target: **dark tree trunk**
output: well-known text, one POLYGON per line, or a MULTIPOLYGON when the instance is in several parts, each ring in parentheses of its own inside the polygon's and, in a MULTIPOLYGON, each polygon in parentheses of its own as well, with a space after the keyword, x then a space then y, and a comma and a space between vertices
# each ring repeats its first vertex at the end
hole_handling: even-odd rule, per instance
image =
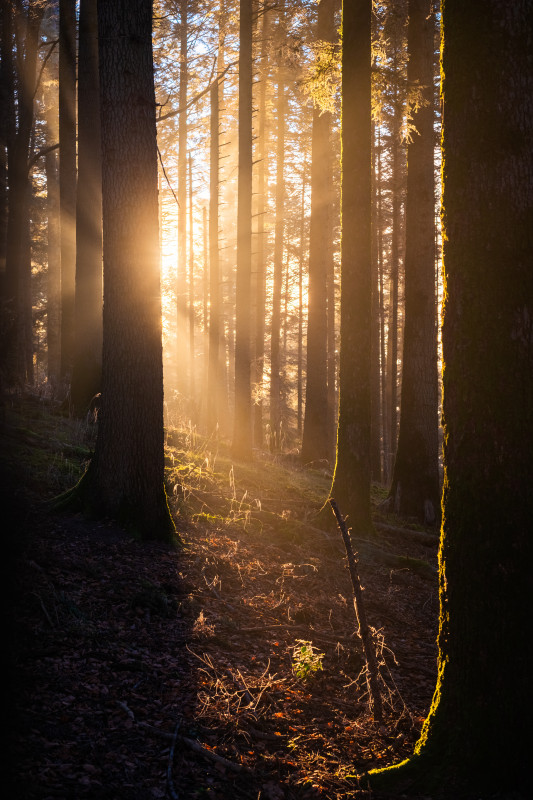
POLYGON ((187 12, 188 0, 180 0, 180 56, 179 79, 179 108, 183 110, 179 113, 178 134, 178 227, 177 235, 178 245, 177 280, 176 288, 177 302, 176 312, 177 316, 177 389, 184 397, 187 392, 187 374, 189 363, 187 356, 188 350, 186 346, 187 332, 187 220, 186 212, 187 204, 187 134, 188 122, 186 109, 188 86, 188 45, 187 41, 188 29, 187 12))
POLYGON ((432 12, 432 0, 410 0, 408 38, 408 83, 423 86, 423 99, 426 104, 413 113, 413 123, 417 129, 408 147, 406 215, 405 286, 405 307, 400 424, 398 443, 390 494, 396 513, 415 517, 427 524, 434 524, 440 517, 440 493, 438 467, 438 395, 436 298, 435 285, 434 179, 433 74, 434 18, 432 12))
MULTIPOLYGON (((331 113, 322 111, 316 105, 313 110, 311 178, 311 203, 308 308, 306 397, 301 459, 305 463, 327 459, 332 452, 328 426, 328 377, 327 366, 328 344, 328 317, 327 288, 329 264, 332 259, 332 207, 330 147, 331 113)), ((335 33, 334 22, 334 0, 321 0, 318 8, 317 39, 326 42, 333 42, 335 33)))
MULTIPOLYGON (((31 351, 32 314, 31 295, 31 259, 29 233, 31 186, 29 166, 34 115, 34 99, 39 32, 44 10, 40 4, 34 2, 29 4, 24 18, 19 19, 20 26, 25 26, 24 54, 18 61, 20 72, 17 83, 17 109, 16 132, 14 128, 15 119, 8 106, 8 162, 9 208, 6 237, 6 267, 3 285, 2 332, 2 348, 4 352, 5 376, 9 382, 21 385, 32 379, 31 351)), ((22 53, 22 44, 19 40, 18 51, 22 53)), ((24 14, 19 8, 16 13, 24 14)))
POLYGON ((284 31, 284 0, 280 0, 278 12, 279 16, 278 22, 277 39, 279 54, 277 89, 276 175, 275 202, 273 284, 272 295, 271 340, 270 409, 270 449, 274 452, 280 451, 282 418, 281 403, 281 377, 282 369, 281 346, 281 300, 283 275, 284 227, 285 220, 284 213, 285 191, 284 178, 285 144, 285 119, 286 105, 283 57, 284 31))
POLYGON ((210 99, 211 110, 210 119, 210 187, 209 212, 209 290, 210 302, 209 325, 209 352, 207 402, 207 423, 208 433, 214 432, 218 425, 220 381, 221 376, 220 363, 221 348, 220 333, 220 285, 219 262, 219 89, 218 81, 211 86, 210 99))
POLYGON ((371 337, 371 298, 372 278, 371 245, 371 29, 372 0, 344 0, 343 5, 342 111, 342 209, 340 354, 339 389, 339 416, 336 465, 331 493, 355 535, 364 535, 372 530, 370 511, 371 337))
POLYGON ((189 251, 188 255, 189 259, 188 280, 189 297, 188 308, 188 316, 189 362, 190 366, 189 381, 189 393, 191 401, 191 412, 194 422, 196 415, 196 386, 195 363, 195 305, 194 282, 194 239, 193 216, 193 198, 192 175, 192 157, 190 151, 188 154, 188 191, 189 227, 189 251))
POLYGON ((76 4, 75 0, 59 0, 59 129, 60 151, 60 214, 61 258, 61 373, 63 378, 70 379, 74 358, 76 246, 76 4))
POLYGON ((92 397, 101 389, 102 332, 102 221, 100 107, 98 59, 97 18, 97 0, 81 0, 79 20, 78 113, 78 174, 76 204, 76 285, 75 308, 75 350, 71 389, 71 396, 75 413, 86 414, 92 397))
POLYGON ((119 520, 144 539, 168 540, 175 537, 164 488, 162 332, 159 264, 156 125, 151 36, 152 0, 130 0, 127 5, 116 0, 99 3, 99 43, 102 122, 102 183, 103 205, 104 290, 102 401, 95 455, 86 474, 73 494, 81 499, 87 511, 119 520))
POLYGON ((533 227, 530 220, 533 203, 533 59, 531 47, 533 8, 531 0, 514 2, 445 0, 442 8, 443 188, 443 231, 445 296, 443 318, 445 481, 440 564, 440 614, 438 683, 430 713, 410 761, 370 778, 373 787, 402 794, 440 798, 529 798, 531 794, 530 743, 524 724, 530 714, 532 644, 528 631, 531 624, 531 586, 533 495, 531 491, 531 443, 533 439, 533 227))
POLYGON ((251 350, 251 279, 252 193, 252 0, 240 0, 239 98, 239 132, 238 136, 239 154, 237 230, 237 257, 235 363, 235 407, 232 452, 235 457, 242 460, 251 460, 252 454, 251 350))
POLYGON ((260 67, 258 143, 258 168, 257 189, 258 197, 257 208, 256 305, 255 336, 255 373, 256 395, 254 406, 254 442, 257 447, 262 448, 264 440, 263 423, 263 408, 265 340, 266 264, 266 241, 265 220, 268 185, 267 160, 266 90, 268 75, 268 54, 267 45, 270 28, 270 13, 264 9, 262 17, 260 61, 260 67))
POLYGON ((60 282, 60 246, 59 223, 59 190, 58 159, 56 151, 50 151, 45 158, 45 164, 47 184, 47 258, 48 262, 46 295, 47 299, 47 317, 46 321, 47 339, 47 354, 48 358, 47 375, 54 392, 57 387, 60 376, 60 315, 61 311, 60 282))

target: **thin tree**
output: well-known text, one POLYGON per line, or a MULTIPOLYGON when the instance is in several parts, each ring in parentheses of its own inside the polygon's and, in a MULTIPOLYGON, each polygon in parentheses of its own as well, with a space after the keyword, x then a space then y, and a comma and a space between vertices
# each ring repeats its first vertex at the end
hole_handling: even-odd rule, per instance
POLYGON ((531 443, 533 439, 533 359, 532 336, 533 304, 533 227, 530 220, 533 203, 533 56, 531 48, 533 3, 529 0, 507 3, 446 0, 442 7, 443 192, 442 211, 445 295, 443 316, 444 448, 445 479, 440 557, 440 612, 438 681, 430 711, 411 760, 370 777, 372 788, 399 796, 528 798, 531 794, 530 744, 521 722, 529 715, 532 649, 529 635, 532 547, 531 443))
POLYGON ((207 391, 207 428, 209 433, 215 431, 218 425, 220 378, 219 362, 221 349, 220 332, 220 285, 219 262, 219 108, 219 90, 218 81, 214 81, 211 87, 210 96, 210 186, 209 209, 209 295, 210 299, 209 320, 209 345, 207 391))
POLYGON ((240 460, 250 460, 252 456, 252 429, 251 372, 251 265, 252 207, 252 35, 253 25, 252 0, 240 0, 239 46, 239 104, 238 161, 237 260, 236 296, 235 377, 235 406, 232 448, 233 455, 240 460))
POLYGON ((108 0, 99 6, 99 48, 101 79, 104 288, 102 403, 94 457, 80 483, 63 499, 63 503, 81 504, 83 510, 117 519, 143 538, 167 541, 176 538, 174 525, 168 508, 164 485, 163 390, 161 305, 158 232, 157 155, 154 80, 151 31, 152 19, 152 0, 131 0, 127 5, 117 0, 108 0))
POLYGON ((285 156, 285 132, 286 98, 284 68, 285 20, 285 0, 280 0, 278 8, 277 45, 278 55, 276 113, 277 122, 276 129, 276 173, 273 270, 272 309, 270 339, 270 447, 276 453, 281 447, 281 429, 282 425, 281 390, 282 357, 281 348, 281 298, 282 292, 285 214, 285 189, 284 178, 285 156))
POLYGON ((186 346, 187 332, 187 241, 187 141, 188 120, 187 107, 188 79, 188 0, 180 0, 179 11, 179 28, 180 50, 179 83, 178 101, 180 110, 178 128, 178 220, 177 233, 178 245, 176 293, 177 297, 176 311, 177 317, 177 388, 184 396, 187 391, 187 372, 189 360, 187 356, 188 350, 186 346))
POLYGON ((99 88, 97 23, 97 0, 81 0, 79 16, 78 118, 78 175, 76 199, 76 265, 75 308, 75 343, 71 390, 72 404, 77 414, 86 412, 92 398, 101 388, 102 330, 102 240, 101 147, 99 108, 100 103, 99 88))
MULTIPOLYGON (((306 394, 302 450, 301 456, 304 463, 327 459, 331 452, 330 433, 328 423, 328 376, 327 372, 328 330, 328 304, 324 301, 327 296, 327 281, 329 270, 329 262, 333 260, 331 243, 332 235, 331 171, 329 158, 332 115, 330 111, 323 111, 316 103, 313 110, 311 178, 311 203, 308 306, 306 394)), ((320 0, 316 32, 318 42, 331 44, 335 38, 334 15, 334 0, 320 0)))
POLYGON ((400 423, 398 443, 390 494, 395 513, 415 516, 422 522, 433 525, 440 516, 440 495, 438 465, 438 404, 437 329, 435 279, 434 182, 433 75, 434 19, 431 0, 409 0, 408 55, 408 85, 418 85, 421 91, 420 106, 412 112, 412 122, 416 128, 408 145, 408 157, 405 234, 405 312, 400 423))
POLYGON ((14 80, 7 85, 8 97, 7 116, 8 208, 5 275, 3 282, 2 335, 6 375, 9 381, 20 385, 33 380, 33 364, 30 237, 29 229, 31 184, 30 175, 31 165, 31 142, 34 119, 34 100, 37 82, 37 64, 40 27, 44 12, 44 5, 34 0, 25 9, 18 7, 12 13, 16 16, 11 18, 11 10, 3 7, 3 22, 9 29, 3 32, 2 58, 6 57, 5 48, 13 30, 17 53, 16 64, 9 53, 7 67, 17 71, 11 74, 16 77, 17 93, 16 99, 9 93, 14 87, 14 80))
POLYGON ((76 4, 75 0, 60 0, 59 5, 59 130, 60 152, 60 226, 61 248, 61 373, 63 378, 70 378, 74 359, 76 240, 76 4))
POLYGON ((342 105, 342 202, 340 345, 339 394, 339 415, 336 462, 331 494, 355 534, 360 536, 372 530, 370 509, 371 335, 371 304, 372 272, 371 249, 371 28, 372 0, 344 0, 343 5, 342 105))

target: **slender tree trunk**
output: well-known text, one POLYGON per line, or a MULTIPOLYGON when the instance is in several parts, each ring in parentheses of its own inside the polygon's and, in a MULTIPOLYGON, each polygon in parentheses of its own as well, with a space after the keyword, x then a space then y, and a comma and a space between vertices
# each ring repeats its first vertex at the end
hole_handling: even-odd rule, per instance
POLYGON ((192 175, 192 157, 189 151, 188 158, 189 213, 189 282, 189 304, 188 314, 189 322, 189 362, 190 366, 189 383, 189 392, 191 400, 191 407, 193 411, 193 416, 196 416, 196 386, 195 363, 195 320, 194 267, 194 238, 193 215, 193 198, 192 175))
POLYGON ((303 385, 303 334, 304 298, 303 300, 304 288, 303 284, 305 253, 306 255, 305 238, 305 197, 307 186, 307 165, 305 155, 302 174, 302 188, 300 218, 300 235, 299 258, 298 285, 298 339, 297 362, 297 428, 298 436, 301 438, 303 431, 303 402, 304 398, 303 385))
POLYGON ((178 132, 178 229, 177 233, 178 245, 177 282, 176 287, 177 303, 177 387, 180 394, 187 395, 187 376, 189 364, 187 356, 188 350, 186 346, 187 334, 187 219, 186 211, 187 205, 187 136, 188 122, 186 109, 188 86, 188 21, 187 16, 188 0, 180 0, 180 56, 179 79, 179 108, 183 109, 179 115, 178 132))
POLYGON ((221 336, 220 321, 221 317, 220 298, 219 249, 219 90, 218 81, 211 86, 210 99, 211 108, 210 123, 210 189, 209 212, 209 286, 210 304, 209 327, 209 353, 208 376, 207 405, 207 425, 209 434, 215 431, 218 425, 220 383, 221 375, 220 365, 221 349, 221 336))
POLYGON ((252 9, 252 0, 240 0, 239 97, 239 162, 238 185, 237 236, 236 323, 235 354, 235 408, 232 450, 234 457, 243 460, 250 460, 252 456, 251 352, 251 276, 252 196, 252 9))
POLYGON ((151 30, 152 18, 152 0, 129 0, 127 5, 117 0, 106 0, 99 8, 99 47, 101 78, 104 287, 102 402, 95 453, 88 470, 71 497, 81 500, 85 511, 118 519, 144 539, 168 541, 175 538, 175 529, 168 509, 164 487, 163 387, 161 308, 159 257, 157 149, 151 30))
MULTIPOLYGON (((331 113, 322 111, 316 105, 313 110, 311 180, 311 206, 307 344, 307 371, 304 428, 302 446, 302 459, 304 463, 327 459, 331 452, 331 444, 327 422, 328 418, 328 384, 327 365, 328 321, 327 284, 329 262, 332 258, 332 206, 330 150, 331 113)), ((321 0, 318 9, 317 37, 320 41, 333 42, 335 33, 334 24, 334 0, 321 0)))
POLYGON ((372 280, 371 235, 371 29, 372 0, 343 1, 342 105, 342 207, 341 282, 341 344, 339 381, 340 387, 337 456, 331 493, 355 535, 365 535, 373 530, 370 513, 370 437, 371 411, 371 296, 372 280))
POLYGON ((285 146, 285 121, 286 105, 283 57, 284 25, 284 0, 279 3, 278 37, 280 52, 279 58, 277 88, 277 126, 275 203, 273 284, 272 299, 271 342, 270 409, 270 449, 276 453, 280 448, 282 416, 281 411, 281 374, 282 368, 280 343, 281 333, 281 299, 283 274, 284 226, 284 209, 285 197, 284 174, 285 146))
POLYGON ((399 291, 400 228, 401 224, 400 213, 401 209, 400 186, 400 136, 402 107, 398 97, 397 87, 395 91, 391 137, 391 181, 392 203, 390 270, 388 349, 388 386, 389 394, 388 409, 389 413, 388 426, 388 441, 389 445, 388 464, 388 471, 391 475, 396 451, 398 423, 398 359, 399 317, 398 313, 399 291))
POLYGON ((85 414, 92 398, 101 388, 102 330, 102 214, 101 179, 101 143, 99 113, 100 101, 98 61, 97 16, 97 0, 81 0, 79 20, 78 116, 78 176, 76 206, 76 285, 75 308, 75 353, 72 377, 71 396, 75 413, 85 414))
POLYGON ((28 364, 27 356, 31 349, 32 312, 31 295, 28 289, 31 283, 31 257, 29 241, 29 228, 31 185, 29 169, 34 112, 34 100, 39 32, 44 10, 40 4, 31 2, 25 15, 21 9, 17 10, 16 24, 18 41, 18 51, 22 52, 21 35, 24 27, 24 56, 19 59, 20 71, 17 84, 17 120, 16 133, 13 129, 14 117, 8 125, 13 133, 8 143, 9 209, 6 237, 6 267, 4 284, 3 333, 3 349, 5 353, 5 366, 8 381, 20 385, 31 380, 32 364, 28 364))
POLYGON ((379 239, 378 204, 376 200, 377 189, 375 133, 374 123, 372 133, 374 163, 372 173, 373 180, 372 193, 372 331, 371 353, 372 371, 372 409, 371 432, 371 467, 372 479, 380 484, 382 480, 381 451, 381 404, 380 381, 380 347, 379 282, 380 262, 379 239))
POLYGON ((442 218, 445 295, 443 318, 445 462, 444 504, 440 556, 440 612, 438 681, 431 710, 411 760, 371 777, 372 788, 397 796, 526 798, 531 796, 530 744, 522 723, 529 718, 532 650, 531 638, 523 633, 531 626, 531 586, 533 494, 531 490, 531 443, 533 439, 533 290, 531 209, 533 205, 533 69, 531 46, 533 7, 531 0, 512 3, 446 0, 442 6, 443 190, 442 218))
POLYGON ((75 292, 76 254, 76 5, 75 0, 59 0, 59 125, 60 155, 60 210, 61 240, 61 374, 64 379, 70 380, 74 358, 75 292))
POLYGON ((434 200, 433 69, 434 20, 431 0, 409 0, 408 82, 423 87, 425 105, 412 115, 417 130, 408 146, 407 198, 406 203, 405 304, 405 313, 400 426, 398 444, 390 494, 396 513, 418 517, 421 522, 432 525, 440 516, 440 493, 438 467, 438 402, 437 333, 435 277, 434 200))
POLYGON ((267 45, 270 32, 270 12, 264 9, 262 17, 260 64, 259 105, 258 110, 259 119, 258 140, 258 175, 257 184, 258 200, 257 204, 256 311, 255 338, 255 372, 256 398, 254 406, 254 442, 257 447, 262 448, 264 443, 263 422, 263 409, 265 340, 266 264, 266 241, 265 218, 267 206, 266 202, 268 189, 267 154, 266 92, 268 76, 268 54, 267 45))
POLYGON ((48 217, 47 232, 47 253, 48 259, 46 295, 47 299, 47 315, 46 319, 48 364, 47 369, 47 377, 55 393, 60 375, 60 315, 61 311, 60 298, 60 252, 58 159, 56 151, 50 151, 45 158, 45 165, 47 185, 47 213, 48 217))

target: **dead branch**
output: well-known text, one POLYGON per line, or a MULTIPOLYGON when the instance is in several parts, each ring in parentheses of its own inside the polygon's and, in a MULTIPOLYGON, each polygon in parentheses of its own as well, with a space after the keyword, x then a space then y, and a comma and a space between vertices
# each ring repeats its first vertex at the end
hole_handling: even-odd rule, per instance
POLYGON ((329 502, 334 513, 344 542, 354 594, 354 606, 359 627, 358 633, 361 639, 368 672, 368 687, 375 720, 381 722, 383 718, 382 702, 378 682, 378 668, 373 640, 368 624, 363 600, 362 589, 358 573, 357 562, 346 526, 345 521, 334 499, 330 497, 329 502))

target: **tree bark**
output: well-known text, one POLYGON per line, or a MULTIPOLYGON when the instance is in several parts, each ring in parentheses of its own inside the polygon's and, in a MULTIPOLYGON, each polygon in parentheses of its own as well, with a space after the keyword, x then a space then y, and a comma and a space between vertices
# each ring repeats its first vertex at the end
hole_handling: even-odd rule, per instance
POLYGON ((59 0, 59 115, 60 167, 60 226, 61 248, 61 374, 64 379, 70 380, 74 358, 76 246, 76 5, 75 0, 59 0))
POLYGON ((343 510, 347 523, 356 535, 364 535, 373 531, 370 512, 371 338, 371 306, 372 272, 371 249, 371 26, 372 0, 345 1, 343 5, 342 111, 342 205, 340 355, 339 388, 339 417, 336 462, 331 495, 343 510))
POLYGON ((151 32, 152 0, 132 0, 126 5, 118 0, 107 0, 99 5, 99 45, 101 85, 104 290, 102 400, 95 454, 87 472, 73 494, 88 512, 117 519, 142 538, 168 541, 176 538, 164 491, 163 388, 161 309, 158 222, 156 121, 151 32))
MULTIPOLYGON (((306 397, 301 459, 305 463, 327 459, 332 452, 328 426, 328 377, 327 366, 328 344, 328 319, 327 286, 329 270, 329 263, 332 259, 332 206, 330 148, 331 112, 322 112, 316 104, 313 110, 311 179, 311 206, 309 260, 306 397)), ((334 20, 334 0, 321 0, 318 9, 317 40, 332 43, 335 35, 334 20)))
POLYGON ((412 758, 397 767, 370 776, 373 789, 443 798, 462 797, 528 798, 531 794, 530 745, 522 722, 529 718, 532 647, 527 631, 530 627, 533 495, 531 491, 531 443, 533 439, 533 291, 531 210, 533 203, 533 65, 531 47, 533 8, 532 0, 520 0, 516 3, 446 0, 442 5, 443 193, 442 217, 445 294, 443 321, 445 468, 443 519, 440 553, 440 613, 438 682, 430 712, 412 758))
POLYGON ((434 21, 431 0, 410 0, 408 38, 408 83, 422 87, 424 105, 413 113, 413 123, 417 128, 408 147, 406 215, 405 286, 405 312, 399 437, 390 494, 396 513, 417 517, 422 523, 435 524, 440 517, 440 493, 438 467, 438 393, 436 295, 435 288, 434 193, 433 73, 434 21))
POLYGON ((243 460, 252 460, 251 352, 251 265, 252 251, 251 247, 252 225, 252 76, 252 0, 240 0, 239 103, 238 160, 237 259, 235 362, 235 405, 232 450, 234 457, 243 460))
POLYGON ((76 413, 84 415, 87 411, 92 397, 101 390, 102 333, 102 216, 100 102, 98 60, 97 15, 97 0, 81 0, 79 19, 78 115, 78 176, 76 200, 76 265, 75 308, 75 344, 71 391, 72 404, 76 413))

